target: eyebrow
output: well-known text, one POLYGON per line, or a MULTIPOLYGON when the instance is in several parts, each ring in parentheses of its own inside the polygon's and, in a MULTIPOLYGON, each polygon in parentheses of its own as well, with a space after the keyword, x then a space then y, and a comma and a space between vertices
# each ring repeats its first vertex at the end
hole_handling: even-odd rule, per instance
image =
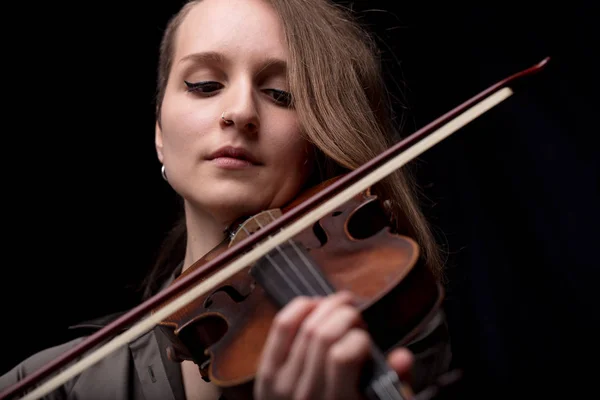
POLYGON ((257 75, 262 74, 285 74, 287 70, 287 63, 279 58, 269 57, 264 60, 260 69, 257 75))
POLYGON ((225 61, 225 57, 219 52, 209 52, 193 53, 185 56, 179 60, 179 64, 186 61, 191 61, 195 63, 216 63, 223 64, 225 61))
MULTIPOLYGON (((180 63, 190 61, 195 64, 219 64, 221 65, 226 64, 226 58, 222 53, 211 51, 207 52, 193 53, 185 56, 178 61, 180 63)), ((257 75, 267 73, 280 73, 285 74, 287 70, 287 63, 282 59, 274 57, 268 57, 264 60, 263 60, 259 69, 257 75)))

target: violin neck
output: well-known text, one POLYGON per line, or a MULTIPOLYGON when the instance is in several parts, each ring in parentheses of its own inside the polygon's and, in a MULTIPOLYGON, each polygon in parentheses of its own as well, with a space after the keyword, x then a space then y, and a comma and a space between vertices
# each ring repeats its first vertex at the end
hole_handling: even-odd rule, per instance
POLYGON ((371 352, 372 358, 371 367, 367 378, 367 382, 365 388, 365 394, 369 400, 409 400, 411 393, 409 389, 402 384, 395 371, 388 365, 382 352, 374 345, 372 345, 371 352))

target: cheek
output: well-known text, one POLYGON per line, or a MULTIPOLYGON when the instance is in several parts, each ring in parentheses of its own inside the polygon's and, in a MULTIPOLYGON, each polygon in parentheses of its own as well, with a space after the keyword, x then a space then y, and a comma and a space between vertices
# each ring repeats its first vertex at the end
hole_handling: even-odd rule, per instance
POLYGON ((299 125, 295 120, 280 124, 277 128, 277 132, 273 139, 272 147, 279 164, 283 164, 289 167, 303 163, 306 159, 307 155, 307 142, 301 133, 299 125))
POLYGON ((272 146, 273 151, 272 155, 276 160, 273 171, 274 173, 274 182, 277 188, 281 191, 279 201, 285 203, 290 200, 289 196, 295 196, 297 191, 306 183, 310 173, 309 147, 308 143, 297 128, 286 132, 278 137, 277 144, 272 146))
POLYGON ((183 153, 194 147, 194 143, 210 128, 211 122, 204 113, 201 113, 196 110, 189 110, 182 107, 167 107, 162 114, 163 138, 163 142, 164 150, 166 154, 175 152, 179 158, 183 153))

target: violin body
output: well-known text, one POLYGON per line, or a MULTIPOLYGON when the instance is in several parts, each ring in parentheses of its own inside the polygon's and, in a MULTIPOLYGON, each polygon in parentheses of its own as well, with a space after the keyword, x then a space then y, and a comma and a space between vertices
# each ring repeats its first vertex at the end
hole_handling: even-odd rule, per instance
MULTIPOLYGON (((158 324, 171 340, 170 357, 177 360, 192 360, 198 365, 203 378, 222 388, 227 398, 251 398, 253 381, 264 345, 273 321, 279 309, 298 295, 323 295, 345 289, 354 294, 373 341, 384 352, 392 348, 409 342, 437 311, 443 300, 443 290, 420 257, 419 247, 413 239, 391 232, 380 200, 367 189, 294 237, 289 245, 280 246, 262 259, 235 274, 213 290, 198 298, 158 324)), ((330 182, 330 180, 308 191, 284 208, 265 211, 245 220, 239 227, 228 245, 224 244, 216 248, 181 274, 180 279, 234 244, 260 229, 330 182)))

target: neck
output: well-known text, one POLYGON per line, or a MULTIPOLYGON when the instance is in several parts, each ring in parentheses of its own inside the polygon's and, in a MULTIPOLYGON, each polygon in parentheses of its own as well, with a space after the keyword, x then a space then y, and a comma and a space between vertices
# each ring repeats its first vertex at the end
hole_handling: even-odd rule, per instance
POLYGON ((216 246, 224 240, 225 236, 225 231, 228 227, 230 222, 216 219, 213 215, 192 207, 186 202, 185 208, 187 237, 187 242, 183 268, 183 272, 205 255, 216 246))

